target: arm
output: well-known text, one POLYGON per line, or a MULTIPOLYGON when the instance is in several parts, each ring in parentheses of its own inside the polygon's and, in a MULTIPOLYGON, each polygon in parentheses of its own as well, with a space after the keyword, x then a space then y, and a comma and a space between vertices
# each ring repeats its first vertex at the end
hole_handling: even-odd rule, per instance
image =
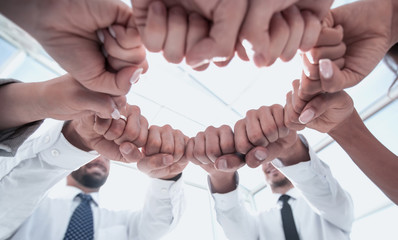
POLYGON ((328 133, 348 154, 351 158, 366 175, 395 203, 398 204, 398 190, 396 184, 398 181, 398 176, 396 173, 398 169, 398 157, 377 140, 367 128, 356 111, 354 111, 347 119, 328 133))
POLYGON ((57 123, 56 127, 51 128, 39 137, 30 139, 21 146, 16 156, 12 158, 0 158, 1 167, 0 176, 0 213, 0 239, 9 237, 32 212, 45 195, 46 191, 72 171, 96 157, 96 155, 91 154, 79 149, 72 144, 85 148, 82 143, 72 130, 66 131, 68 124, 63 128, 63 123, 57 123))
POLYGON ((353 203, 349 194, 344 190, 333 176, 328 166, 318 158, 311 148, 307 149, 308 145, 304 137, 300 136, 301 141, 297 140, 304 148, 309 157, 306 161, 300 161, 293 165, 284 164, 288 161, 294 163, 296 156, 300 154, 294 151, 291 157, 283 159, 282 158, 273 160, 273 164, 285 175, 302 194, 317 214, 318 214, 323 218, 346 232, 350 232, 354 220, 353 203))
POLYGON ((256 223, 256 217, 251 215, 240 201, 237 186, 238 183, 236 178, 238 169, 244 165, 243 157, 236 154, 233 132, 229 126, 224 125, 219 128, 209 127, 203 132, 199 132, 195 138, 190 139, 186 149, 185 156, 193 163, 203 168, 209 175, 209 187, 215 202, 215 208, 217 216, 217 220, 222 227, 228 239, 258 239, 259 233, 259 229, 256 223))
MULTIPOLYGON (((183 158, 187 138, 181 131, 172 129, 169 125, 161 127, 155 126, 151 126, 148 131, 148 136, 143 151, 144 157, 138 161, 137 168, 152 178, 152 183, 148 191, 146 201, 143 209, 138 216, 130 222, 130 237, 134 239, 159 239, 176 226, 182 214, 184 206, 184 199, 181 176, 183 170, 188 163, 187 159, 183 158)), ((127 162, 135 154, 123 153, 127 162)), ((123 142, 121 148, 129 146, 131 142, 123 142)))

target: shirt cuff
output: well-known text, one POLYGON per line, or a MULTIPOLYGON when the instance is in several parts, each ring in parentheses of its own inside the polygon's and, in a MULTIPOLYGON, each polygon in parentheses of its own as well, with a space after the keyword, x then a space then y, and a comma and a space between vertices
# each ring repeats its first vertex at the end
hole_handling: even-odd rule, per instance
POLYGON ((220 210, 223 211, 227 211, 235 207, 240 205, 239 195, 238 188, 230 192, 222 194, 218 193, 216 193, 212 194, 215 204, 215 208, 220 210))
POLYGON ((56 124, 38 137, 32 140, 33 148, 40 158, 42 160, 46 162, 51 165, 67 170, 74 170, 84 165, 92 160, 99 155, 95 152, 87 152, 79 149, 69 143, 62 133, 64 122, 57 122, 56 124))
POLYGON ((160 199, 170 199, 174 196, 177 196, 182 190, 182 185, 183 181, 181 176, 177 181, 164 180, 160 179, 152 179, 149 189, 149 193, 150 195, 160 199))
POLYGON ((297 164, 288 166, 284 166, 282 162, 278 159, 274 159, 272 162, 273 165, 287 177, 291 180, 298 183, 308 181, 312 179, 316 176, 321 176, 326 177, 327 173, 327 169, 325 169, 324 164, 319 158, 311 147, 309 146, 307 141, 303 135, 299 135, 300 139, 307 148, 308 148, 310 159, 309 161, 301 162, 297 164))

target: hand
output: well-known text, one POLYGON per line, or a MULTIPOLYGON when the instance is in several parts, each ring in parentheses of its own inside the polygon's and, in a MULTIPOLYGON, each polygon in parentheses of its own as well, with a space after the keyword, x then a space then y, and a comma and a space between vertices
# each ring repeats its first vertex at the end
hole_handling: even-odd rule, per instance
POLYGON ((297 114, 294 110, 292 106, 293 99, 300 99, 297 95, 297 89, 299 85, 298 79, 293 82, 294 90, 288 93, 286 99, 285 113, 284 117, 285 125, 291 129, 298 130, 302 130, 305 126, 321 132, 326 133, 332 130, 351 115, 354 108, 352 99, 346 92, 342 91, 335 93, 324 93, 316 96, 306 104, 301 114, 297 114))
POLYGON ((212 187, 212 192, 223 193, 230 192, 236 188, 236 183, 234 177, 236 171, 245 165, 244 160, 242 155, 236 153, 232 129, 228 125, 224 125, 218 128, 212 127, 209 127, 203 132, 199 132, 195 137, 189 140, 186 148, 185 157, 194 164, 198 165, 208 172, 212 187))
MULTIPOLYGON (((212 26, 208 34, 206 23, 202 26, 200 21, 200 29, 205 29, 192 34, 191 27, 198 27, 194 21, 197 16, 189 19, 188 29, 180 28, 178 30, 182 36, 184 31, 188 31, 189 42, 196 42, 193 46, 186 49, 189 49, 186 56, 187 63, 195 68, 207 64, 211 61, 220 62, 228 61, 233 56, 238 33, 240 27, 246 12, 247 0, 231 0, 227 1, 223 0, 200 1, 186 0, 166 0, 154 2, 150 0, 132 0, 135 18, 140 33, 143 37, 144 44, 154 51, 161 51, 160 47, 152 48, 152 43, 158 40, 151 39, 149 33, 156 32, 157 28, 153 31, 148 31, 152 26, 157 25, 162 29, 166 29, 165 24, 169 24, 177 20, 179 24, 184 21, 188 22, 186 18, 190 13, 195 12, 199 14, 207 20, 212 22, 212 26), (166 17, 166 7, 172 8, 168 10, 170 14, 168 20, 170 21, 165 21, 166 17), (178 10, 176 6, 182 7, 186 12, 185 16, 178 10), (157 21, 149 21, 149 19, 160 19, 157 21), (152 18, 158 14, 160 18, 152 18)), ((157 36, 165 36, 164 30, 157 36)), ((164 37, 160 37, 158 41, 163 42, 164 37)), ((177 43, 181 43, 181 38, 178 38, 177 43)), ((171 43, 166 40, 166 45, 171 43)))
MULTIPOLYGON (((164 180, 170 179, 180 174, 189 162, 184 157, 183 159, 186 142, 188 139, 181 131, 172 129, 168 124, 162 127, 154 126, 150 126, 146 144, 143 148, 144 158, 138 161, 137 165, 138 169, 153 178, 166 179, 164 180)), ((127 160, 129 155, 124 155, 127 160)), ((131 144, 129 143, 123 143, 121 147, 125 144, 131 144)))
POLYGON ((97 30, 97 35, 102 44, 102 50, 106 59, 107 69, 112 72, 116 72, 124 68, 129 67, 136 69, 130 80, 131 84, 137 83, 141 74, 146 72, 148 68, 148 63, 146 59, 146 52, 139 35, 138 31, 134 25, 127 27, 115 24, 105 29, 97 30))
POLYGON ((283 160, 285 165, 291 165, 306 157, 301 158, 302 155, 305 155, 305 152, 297 152, 295 147, 297 144, 301 144, 295 131, 289 130, 284 124, 283 106, 277 105, 273 105, 269 107, 265 105, 257 110, 252 110, 248 111, 245 118, 240 120, 236 123, 234 128, 236 149, 239 153, 246 154, 246 164, 250 167, 254 168, 265 162, 268 162, 276 158, 283 160))
MULTIPOLYGON (((344 66, 344 57, 346 49, 344 42, 342 41, 343 37, 343 30, 341 26, 329 27, 327 21, 324 21, 324 26, 318 39, 316 46, 304 54, 301 53, 303 65, 303 72, 298 90, 298 101, 293 100, 293 109, 299 114, 302 110, 306 102, 313 98, 315 96, 320 93, 327 92, 331 85, 333 85, 333 81, 328 81, 324 78, 320 76, 320 70, 323 71, 323 66, 328 63, 333 64, 341 70, 344 66)), ((324 72, 323 74, 328 74, 324 72)))
POLYGON ((278 0, 256 0, 250 1, 250 5, 239 35, 239 42, 237 46, 238 55, 245 60, 252 59, 257 66, 269 66, 279 57, 286 61, 291 59, 299 48, 304 51, 306 51, 313 47, 318 37, 321 28, 319 23, 326 15, 333 1, 331 0, 324 1, 302 0, 286 0, 282 1, 278 0))
POLYGON ((142 158, 143 156, 138 147, 145 145, 148 133, 148 121, 142 116, 141 116, 139 108, 135 106, 127 105, 126 110, 127 121, 120 119, 101 119, 93 115, 86 116, 82 118, 71 121, 66 130, 76 134, 72 134, 81 147, 76 146, 84 150, 95 150, 100 154, 112 160, 124 162, 136 162, 142 158), (129 142, 128 147, 119 144, 127 141, 129 142))
POLYGON ((345 5, 332 10, 332 14, 325 20, 336 26, 341 25, 344 30, 344 36, 343 40, 347 47, 346 53, 344 57, 345 61, 344 67, 341 71, 338 65, 334 64, 330 61, 326 61, 321 65, 320 76, 323 90, 329 92, 336 92, 346 88, 351 87, 357 84, 369 74, 376 66, 384 56, 390 47, 398 40, 393 37, 394 26, 392 21, 393 19, 394 8, 391 1, 380 1, 373 0, 369 1, 360 1, 345 5))
POLYGON ((114 95, 125 95, 129 90, 131 86, 130 80, 135 70, 131 68, 125 68, 115 73, 107 71, 104 57, 100 49, 100 42, 97 38, 96 31, 117 24, 127 27, 133 24, 132 11, 123 1, 105 0, 100 1, 94 0, 34 0, 30 1, 18 0, 6 0, 1 2, 2 13, 15 22, 31 34, 58 63, 78 81, 87 88, 94 91, 106 93, 114 95), (26 12, 29 12, 29 16, 34 16, 30 19, 27 18, 26 12))

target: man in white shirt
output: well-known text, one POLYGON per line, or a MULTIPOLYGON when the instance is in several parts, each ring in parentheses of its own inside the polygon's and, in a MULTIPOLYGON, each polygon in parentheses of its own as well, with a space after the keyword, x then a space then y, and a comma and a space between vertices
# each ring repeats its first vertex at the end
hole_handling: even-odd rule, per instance
POLYGON ((144 208, 140 211, 135 212, 129 211, 111 211, 100 207, 99 204, 98 192, 103 184, 105 183, 109 173, 110 161, 104 157, 100 156, 89 163, 72 172, 67 178, 67 185, 62 198, 53 199, 49 198, 44 199, 33 213, 23 224, 10 239, 14 240, 19 239, 78 239, 72 235, 80 230, 86 234, 91 231, 91 237, 85 234, 84 239, 158 239, 172 228, 178 221, 180 216, 182 205, 181 201, 183 194, 181 185, 180 174, 174 179, 169 180, 153 179, 149 188, 144 208), (75 230, 75 233, 71 233, 74 212, 77 211, 79 205, 83 202, 80 197, 82 193, 91 198, 90 203, 92 223, 86 230, 83 221, 79 223, 75 230), (161 189, 168 189, 168 191, 161 191, 161 189))
POLYGON ((302 136, 298 137, 295 131, 288 130, 283 123, 283 108, 277 104, 270 107, 263 107, 258 110, 253 110, 243 119, 236 123, 234 132, 228 127, 224 126, 219 128, 210 127, 190 141, 187 146, 186 155, 194 163, 199 165, 209 173, 209 185, 215 204, 217 219, 221 225, 228 239, 237 239, 288 240, 292 239, 311 240, 315 239, 322 240, 349 239, 349 235, 353 221, 353 205, 350 195, 345 191, 341 187, 333 177, 328 166, 317 157, 302 136), (256 215, 250 214, 239 199, 237 170, 245 164, 254 167, 262 164, 267 181, 278 200, 275 207, 256 215))

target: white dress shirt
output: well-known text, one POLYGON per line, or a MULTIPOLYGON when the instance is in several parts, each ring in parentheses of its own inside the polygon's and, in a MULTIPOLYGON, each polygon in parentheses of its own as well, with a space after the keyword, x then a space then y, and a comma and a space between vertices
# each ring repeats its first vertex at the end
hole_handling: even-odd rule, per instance
POLYGON ((38 137, 32 137, 25 141, 20 147, 15 157, 0 157, 0 239, 6 239, 29 217, 45 195, 48 189, 49 189, 72 171, 87 163, 99 155, 89 153, 76 148, 67 141, 61 132, 63 126, 63 122, 58 122, 38 137))
MULTIPOLYGON (((112 211, 99 207, 99 200, 98 193, 91 193, 93 200, 91 204, 94 222, 94 239, 99 240, 108 240, 112 239, 117 240, 138 239, 142 240, 153 239, 158 239, 174 227, 180 218, 183 207, 183 200, 182 181, 180 178, 177 182, 153 179, 148 191, 144 207, 141 211, 112 211)), ((66 231, 71 215, 80 202, 80 199, 75 197, 81 190, 74 187, 67 187, 60 198, 48 198, 44 199, 35 211, 10 239, 13 240, 40 240, 45 239, 58 240, 62 240, 66 231)))
MULTIPOLYGON (((313 151, 309 149, 310 157, 310 161, 304 162, 290 166, 284 166, 277 158, 272 162, 284 175, 288 177, 295 187, 285 194, 292 196, 288 201, 291 206, 298 233, 301 240, 348 240, 354 218, 353 205, 350 195, 345 191, 341 187, 332 175, 328 166, 318 158, 313 151)), ((282 202, 280 202, 274 207, 257 215, 251 215, 245 208, 243 204, 239 199, 238 189, 225 194, 212 194, 215 204, 215 208, 218 221, 222 227, 228 239, 246 240, 285 240, 280 210, 282 202)))

